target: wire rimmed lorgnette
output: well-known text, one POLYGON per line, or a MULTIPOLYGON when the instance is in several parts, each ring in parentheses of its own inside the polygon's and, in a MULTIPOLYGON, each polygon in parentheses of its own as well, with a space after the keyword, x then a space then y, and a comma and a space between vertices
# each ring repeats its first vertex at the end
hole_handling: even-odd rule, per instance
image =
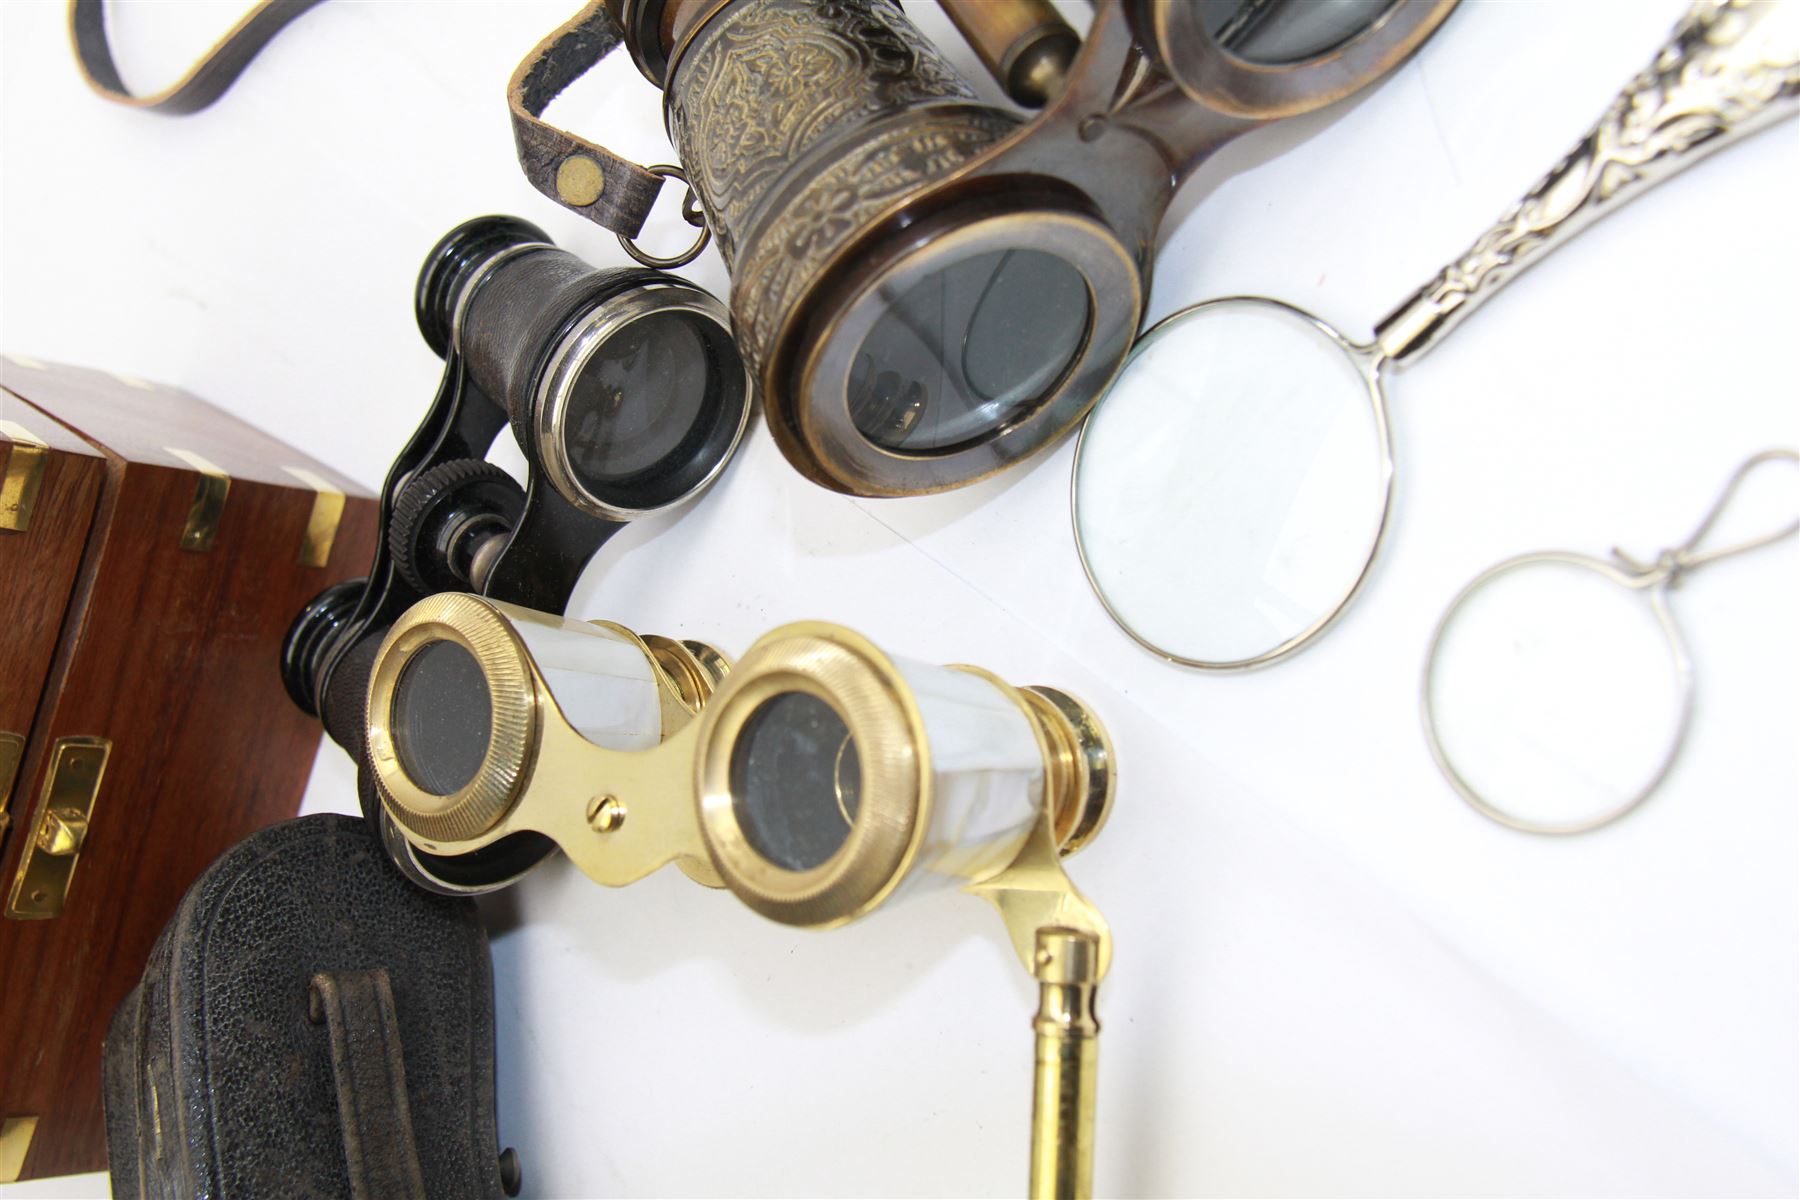
POLYGON ((1749 474, 1766 463, 1784 461, 1800 465, 1800 451, 1778 447, 1753 455, 1738 466, 1699 525, 1686 540, 1645 562, 1615 547, 1610 560, 1570 551, 1542 551, 1515 556, 1496 564, 1471 580, 1453 599, 1434 630, 1422 674, 1421 710, 1425 733, 1435 762, 1459 795, 1480 814, 1518 831, 1548 835, 1571 835, 1599 829, 1634 811, 1661 785, 1679 755, 1690 724, 1694 695, 1693 666, 1686 644, 1669 605, 1668 593, 1689 573, 1708 564, 1766 546, 1800 532, 1800 517, 1768 533, 1709 550, 1699 548, 1749 474), (1621 588, 1645 597, 1667 643, 1677 686, 1678 708, 1672 739, 1645 783, 1624 800, 1591 817, 1561 822, 1532 819, 1511 810, 1476 786, 1465 769, 1459 769, 1443 740, 1435 676, 1445 635, 1467 603, 1504 575, 1542 565, 1571 566, 1591 571, 1621 588))

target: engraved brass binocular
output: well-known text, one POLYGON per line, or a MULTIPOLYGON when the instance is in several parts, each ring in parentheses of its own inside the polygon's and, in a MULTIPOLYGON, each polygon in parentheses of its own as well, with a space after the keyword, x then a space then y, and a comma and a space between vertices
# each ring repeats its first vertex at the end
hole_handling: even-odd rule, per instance
POLYGON ((666 127, 731 275, 734 330, 760 385, 771 432, 791 464, 820 485, 861 496, 918 494, 963 486, 1047 447, 1079 422, 1120 369, 1139 326, 1148 293, 1157 227, 1177 188, 1209 154, 1244 131, 1342 99, 1393 70, 1443 23, 1456 0, 1097 0, 1091 29, 1080 39, 1044 0, 939 0, 997 81, 1020 105, 1045 105, 1036 116, 984 102, 892 0, 603 0, 598 0, 523 63, 511 93, 522 165, 540 191, 627 237, 636 233, 670 167, 649 172, 535 119, 551 95, 613 45, 623 43, 644 75, 664 90, 666 127))
POLYGON ((672 862, 703 885, 726 888, 757 913, 790 925, 827 928, 856 919, 899 895, 955 886, 989 899, 1000 912, 1018 956, 1040 984, 1032 1192, 1068 1196, 1090 1190, 1097 1032, 1092 993, 1108 967, 1112 942, 1105 921, 1066 876, 1059 860, 1094 838, 1116 791, 1108 736, 1084 705, 1053 688, 1016 688, 977 668, 931 666, 890 657, 850 630, 820 622, 789 625, 760 638, 733 669, 713 647, 565 619, 462 593, 422 599, 395 622, 376 655, 369 683, 368 745, 394 854, 410 877, 443 890, 487 890, 511 881, 505 867, 542 856, 505 849, 520 839, 554 842, 594 881, 622 887, 672 862))

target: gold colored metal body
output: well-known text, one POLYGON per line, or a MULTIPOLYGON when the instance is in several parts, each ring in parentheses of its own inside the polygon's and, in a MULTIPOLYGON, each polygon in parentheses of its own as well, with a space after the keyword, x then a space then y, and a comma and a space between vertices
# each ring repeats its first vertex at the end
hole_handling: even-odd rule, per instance
POLYGON ((183 551, 207 552, 212 549, 229 492, 231 480, 227 472, 196 452, 178 447, 165 447, 166 451, 199 473, 194 496, 181 537, 180 546, 183 551))
POLYGON ((30 843, 24 847, 8 898, 6 916, 17 919, 44 919, 59 916, 64 907, 82 845, 85 840, 111 748, 109 739, 90 737, 59 738, 54 747, 30 843))
POLYGON ((25 531, 29 526, 48 460, 48 445, 20 424, 8 420, 0 422, 0 430, 11 443, 4 474, 0 479, 0 531, 25 531))
POLYGON ((906 889, 934 882, 958 886, 994 904, 1022 964, 1043 987, 1037 1030, 1038 1074, 1032 1174, 1034 1194, 1074 1196, 1091 1192, 1095 1043, 1094 992, 1111 962, 1111 936, 1104 919, 1067 876, 1060 859, 1091 840, 1105 822, 1117 785, 1105 730, 1081 703, 1052 688, 1018 689, 977 668, 926 668, 951 700, 922 696, 906 669, 849 629, 817 622, 788 625, 761 638, 728 674, 717 651, 592 623, 639 648, 650 664, 663 722, 661 743, 642 750, 607 749, 579 731, 528 648, 534 626, 580 629, 580 625, 478 597, 450 594, 422 600, 396 622, 376 658, 369 687, 369 745, 385 811, 409 844, 435 857, 468 855, 522 833, 548 835, 591 878, 610 887, 628 884, 673 861, 699 882, 727 888, 750 908, 782 923, 824 929, 857 919, 906 889), (829 757, 828 782, 847 827, 837 848, 812 866, 787 866, 766 854, 744 825, 736 771, 756 722, 772 702, 799 696, 822 702, 843 724, 818 752, 829 757), (429 645, 448 640, 469 652, 482 670, 492 717, 487 752, 470 782, 450 795, 431 794, 407 776, 398 742, 396 700, 408 663, 429 645), (933 755, 926 704, 969 702, 962 688, 973 690, 1034 766, 1014 781, 1024 816, 1016 826, 995 820, 997 785, 965 789, 933 755), (845 753, 857 749, 856 802, 845 803, 845 753), (986 832, 974 833, 965 808, 972 793, 985 805, 986 832))
POLYGON ((1030 1195, 1036 1200, 1067 1200, 1092 1194, 1093 1132, 1097 1084, 1099 1023, 1094 1008, 1094 992, 1100 976, 1100 946, 1092 934, 1054 927, 1038 930, 1033 970, 1040 986, 1039 1008, 1033 1022, 1036 1038, 1031 1153, 1030 1195))

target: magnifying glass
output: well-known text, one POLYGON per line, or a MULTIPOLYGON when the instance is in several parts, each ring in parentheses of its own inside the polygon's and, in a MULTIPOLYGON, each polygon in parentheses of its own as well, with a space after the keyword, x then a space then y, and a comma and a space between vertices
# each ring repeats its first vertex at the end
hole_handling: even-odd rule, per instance
MULTIPOLYGON (((1617 548, 1608 559, 1561 549, 1526 553, 1499 562, 1472 579, 1451 601, 1433 634, 1422 678, 1421 713, 1432 757, 1454 789, 1475 811, 1507 827, 1536 834, 1569 835, 1599 829, 1635 810, 1655 792, 1676 762, 1689 728, 1695 695, 1694 665, 1671 604, 1670 592, 1698 568, 1785 540, 1800 532, 1800 519, 1790 519, 1777 529, 1711 549, 1702 546, 1748 475, 1767 464, 1800 465, 1800 452, 1779 447, 1753 455, 1735 470, 1706 516, 1685 541, 1641 562, 1617 548)), ((1783 509, 1795 513, 1795 474, 1788 471, 1783 509)))
POLYGON ((1695 4, 1645 71, 1633 79, 1573 150, 1472 246, 1377 326, 1373 340, 1360 344, 1305 310, 1267 298, 1236 297, 1206 302, 1175 313, 1148 331, 1081 433, 1072 488, 1073 526, 1085 571, 1108 613, 1136 641, 1170 661, 1203 669, 1244 669, 1279 661, 1314 641, 1344 612, 1369 575, 1389 520, 1395 490, 1385 375, 1419 358, 1519 271, 1658 181, 1792 112, 1800 102, 1800 4, 1695 4))

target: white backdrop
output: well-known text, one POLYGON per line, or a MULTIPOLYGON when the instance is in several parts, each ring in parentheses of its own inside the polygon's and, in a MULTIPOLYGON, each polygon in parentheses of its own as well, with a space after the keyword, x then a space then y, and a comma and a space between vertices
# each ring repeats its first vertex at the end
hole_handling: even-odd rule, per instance
MULTIPOLYGON (((1115 735, 1123 788, 1112 825, 1071 871, 1113 922, 1118 957, 1105 989, 1097 1185, 1104 1194, 1792 1194, 1796 1191, 1800 657, 1794 543, 1700 572, 1674 598, 1698 666, 1699 705, 1686 752, 1660 795, 1619 827, 1565 842, 1514 835, 1471 814, 1432 767, 1417 720, 1419 666, 1432 624, 1458 586, 1493 560, 1536 547, 1653 549, 1684 537, 1732 466, 1755 449, 1796 442, 1800 157, 1792 121, 1655 190, 1525 276, 1394 387, 1401 495, 1390 550, 1351 616, 1310 653, 1251 676, 1207 677, 1162 665, 1115 630, 1084 583, 1068 526, 1069 444, 1005 477, 937 498, 874 502, 829 495, 792 473, 759 427, 715 491, 683 514, 631 529, 601 552, 572 611, 740 651, 776 623, 812 616, 845 622, 910 658, 975 664, 1084 695, 1115 735)), ((297 21, 212 111, 175 121, 102 104, 76 78, 59 3, 0 4, 0 349, 109 368, 190 388, 374 486, 431 397, 439 366, 414 329, 410 289, 423 252, 454 223, 486 211, 519 212, 598 265, 626 262, 615 241, 531 191, 515 166, 501 90, 517 59, 575 5, 333 2, 297 21)), ((501 1133, 524 1161, 527 1194, 1001 1195, 1024 1190, 1033 991, 986 906, 956 894, 926 899, 830 935, 778 928, 673 872, 609 893, 558 862, 489 905, 497 979, 501 1133)), ((1676 0, 1468 1, 1426 51, 1363 99, 1228 147, 1182 193, 1167 229, 1149 316, 1212 296, 1255 291, 1299 302, 1356 335, 1460 250, 1556 159, 1659 45, 1684 6, 1676 0)), ((244 4, 113 4, 122 73, 143 89, 175 77, 244 4)), ((670 161, 655 94, 620 55, 550 110, 556 120, 648 161, 670 161)), ((350 764, 326 746, 306 806, 353 809, 350 764)), ((933 5, 909 3, 916 19, 970 64, 933 5)), ((724 269, 710 250, 687 274, 723 294, 724 269)), ((647 240, 677 244, 670 202, 647 240)))

